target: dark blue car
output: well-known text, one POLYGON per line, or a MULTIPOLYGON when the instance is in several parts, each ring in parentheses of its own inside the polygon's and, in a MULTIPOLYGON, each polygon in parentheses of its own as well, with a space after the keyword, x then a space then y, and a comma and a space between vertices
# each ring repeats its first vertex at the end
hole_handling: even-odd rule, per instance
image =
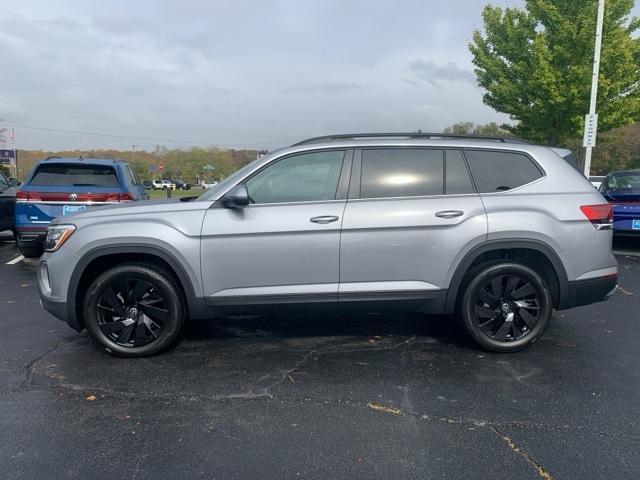
POLYGON ((145 199, 149 198, 147 193, 138 181, 127 163, 123 161, 102 159, 49 157, 37 163, 33 168, 16 196, 15 219, 15 228, 19 247, 24 257, 37 257, 41 255, 48 225, 54 218, 67 215, 93 207, 145 199))
POLYGON ((607 175, 600 187, 600 191, 604 196, 613 206, 613 217, 614 233, 631 235, 636 234, 640 236, 640 170, 623 171, 613 172, 607 175))

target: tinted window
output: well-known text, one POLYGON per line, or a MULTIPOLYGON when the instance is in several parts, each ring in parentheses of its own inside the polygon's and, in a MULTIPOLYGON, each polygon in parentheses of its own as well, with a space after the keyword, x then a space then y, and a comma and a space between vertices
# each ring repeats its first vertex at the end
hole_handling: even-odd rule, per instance
POLYGON ((418 196, 443 194, 443 181, 444 177, 443 166, 444 154, 443 150, 405 148, 367 149, 362 151, 361 197, 368 198, 418 196))
POLYGON ((461 152, 456 150, 446 150, 446 172, 445 176, 446 180, 445 194, 463 194, 474 193, 473 186, 461 152))
POLYGON ((479 192, 484 193, 496 192, 509 190, 536 180, 542 176, 540 171, 530 158, 523 154, 507 152, 468 150, 466 155, 479 192))
POLYGON ((251 200, 255 203, 274 203, 312 201, 333 200, 336 194, 345 151, 336 151, 316 152, 288 157, 269 166, 245 182, 251 200))
POLYGON ((116 173, 112 167, 107 166, 68 164, 41 164, 37 169, 33 177, 30 182, 30 185, 39 186, 85 186, 116 187, 120 186, 116 173))
POLYGON ((0 174, 0 187, 5 187, 9 186, 9 182, 8 181, 4 176, 3 174, 0 174))
POLYGON ((124 170, 125 179, 126 183, 133 185, 138 185, 138 182, 133 172, 129 167, 126 167, 122 170, 124 170))

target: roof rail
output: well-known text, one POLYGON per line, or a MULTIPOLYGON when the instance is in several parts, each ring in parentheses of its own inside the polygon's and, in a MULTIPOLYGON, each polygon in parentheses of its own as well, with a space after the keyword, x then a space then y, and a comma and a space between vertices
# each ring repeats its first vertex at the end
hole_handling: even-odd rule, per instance
POLYGON ((327 141, 334 141, 354 139, 367 138, 373 139, 378 138, 390 138, 445 139, 470 140, 491 141, 505 143, 517 143, 528 144, 528 141, 516 137, 500 136, 490 136, 463 134, 433 133, 410 132, 408 133, 365 133, 343 134, 321 136, 309 138, 291 145, 296 146, 327 141))

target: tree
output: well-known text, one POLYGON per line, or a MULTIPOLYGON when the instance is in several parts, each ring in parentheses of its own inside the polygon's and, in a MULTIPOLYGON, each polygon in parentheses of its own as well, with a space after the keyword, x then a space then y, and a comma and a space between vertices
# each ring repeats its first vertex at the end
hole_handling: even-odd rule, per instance
MULTIPOLYGON (((570 138, 580 136, 583 131, 584 114, 588 112, 596 24, 597 0, 525 0, 524 9, 487 6, 483 9, 484 34, 476 30, 469 46, 472 56, 478 83, 484 90, 483 101, 498 111, 509 114, 518 125, 509 128, 515 135, 556 145, 570 138)), ((631 123, 640 117, 640 40, 633 35, 640 27, 640 19, 629 17, 635 0, 607 0, 605 15, 598 99, 599 130, 604 131, 631 123)))
POLYGON ((501 126, 494 122, 486 124, 475 124, 472 122, 460 122, 447 127, 443 131, 443 133, 453 134, 472 135, 499 136, 512 136, 512 133, 506 129, 506 126, 501 126))

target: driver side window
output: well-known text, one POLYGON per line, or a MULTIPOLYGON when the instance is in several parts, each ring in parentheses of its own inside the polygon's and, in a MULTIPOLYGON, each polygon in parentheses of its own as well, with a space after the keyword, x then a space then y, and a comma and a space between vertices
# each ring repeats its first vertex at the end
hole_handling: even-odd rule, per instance
POLYGON ((257 204, 334 200, 345 154, 345 150, 332 150, 294 155, 275 162, 249 179, 245 183, 251 202, 257 204))

